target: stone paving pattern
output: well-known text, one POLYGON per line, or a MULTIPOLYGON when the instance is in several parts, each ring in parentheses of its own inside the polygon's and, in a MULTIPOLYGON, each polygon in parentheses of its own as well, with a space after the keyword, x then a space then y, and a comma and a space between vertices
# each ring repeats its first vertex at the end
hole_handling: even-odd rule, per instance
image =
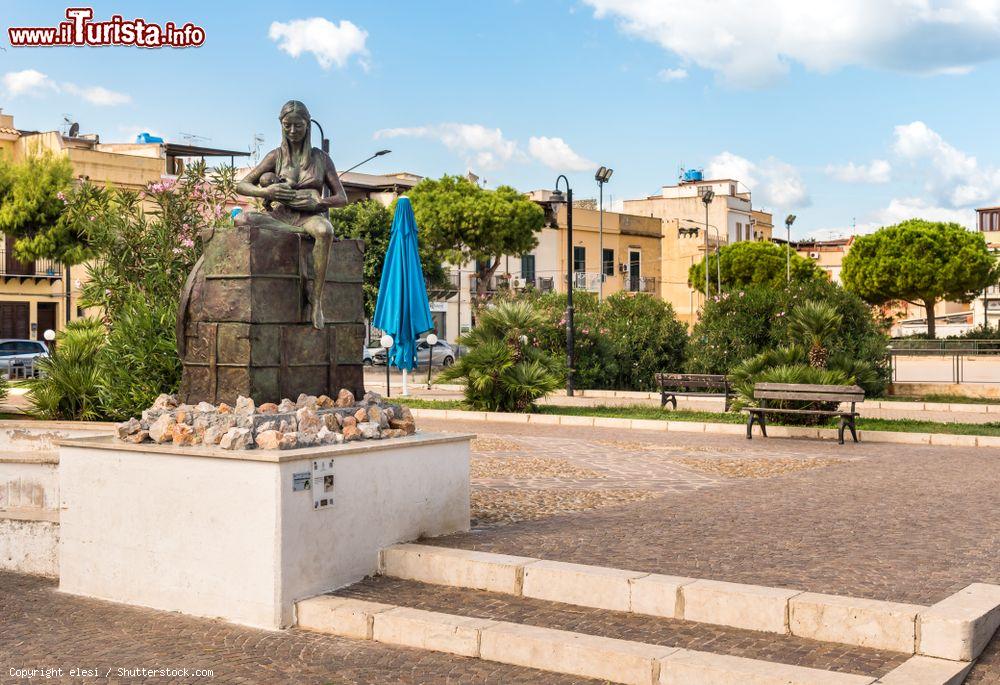
POLYGON ((0 571, 0 683, 42 683, 129 683, 187 683, 288 685, 474 684, 493 685, 549 683, 567 685, 594 681, 421 650, 409 649, 294 630, 278 632, 252 629, 222 622, 98 601, 57 593, 54 581, 0 571), (72 666, 95 668, 170 668, 211 669, 215 676, 199 678, 119 678, 72 679, 68 677, 30 680, 11 678, 9 668, 61 667, 67 670, 72 666))
POLYGON ((472 590, 460 589, 389 578, 377 578, 360 583, 333 594, 433 611, 546 627, 614 638, 730 655, 828 670, 880 677, 902 663, 909 655, 840 645, 799 638, 672 619, 657 618, 472 590))

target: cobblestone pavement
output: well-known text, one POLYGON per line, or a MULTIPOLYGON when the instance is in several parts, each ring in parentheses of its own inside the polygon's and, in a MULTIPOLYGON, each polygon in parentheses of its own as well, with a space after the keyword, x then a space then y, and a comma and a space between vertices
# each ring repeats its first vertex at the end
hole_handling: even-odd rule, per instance
POLYGON ((649 617, 491 593, 430 585, 387 578, 378 578, 359 583, 334 594, 434 611, 539 626, 615 638, 797 665, 820 669, 880 677, 903 662, 908 655, 840 645, 799 638, 684 621, 649 617))
POLYGON ((282 685, 462 684, 471 683, 493 685, 551 683, 558 685, 596 682, 478 660, 296 631, 277 632, 251 629, 222 622, 58 594, 54 582, 30 576, 0 572, 0 683, 65 683, 69 684, 200 683, 282 685), (211 669, 212 677, 132 677, 117 678, 116 668, 211 669), (64 677, 25 679, 10 676, 10 669, 64 668, 64 677), (98 669, 102 678, 70 678, 68 672, 72 667, 98 669), (102 677, 112 668, 111 678, 102 677))
MULTIPOLYGON (((777 456, 824 457, 850 460, 835 466, 799 471, 774 478, 729 480, 692 492, 667 492, 655 499, 622 506, 520 523, 433 540, 429 543, 629 569, 767 585, 904 602, 931 604, 973 582, 1000 582, 1000 449, 877 444, 839 444, 823 441, 755 438, 751 443, 739 436, 632 431, 627 440, 650 443, 689 456, 732 458, 734 449, 747 458, 777 456)), ((425 420, 422 429, 474 432, 510 440, 530 439, 539 456, 547 456, 547 438, 597 441, 622 438, 620 430, 425 420)), ((969 683, 1000 683, 1000 637, 995 639, 969 678, 969 683)))

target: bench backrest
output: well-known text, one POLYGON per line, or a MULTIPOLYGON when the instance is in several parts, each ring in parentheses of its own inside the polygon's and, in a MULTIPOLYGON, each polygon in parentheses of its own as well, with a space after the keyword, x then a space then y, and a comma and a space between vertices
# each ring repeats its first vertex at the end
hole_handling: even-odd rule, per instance
POLYGON ((863 402, 865 397, 863 389, 857 386, 793 384, 771 383, 757 383, 754 387, 754 399, 794 400, 836 402, 863 402))
POLYGON ((723 389, 728 387, 727 378, 725 375, 706 374, 682 374, 658 373, 654 375, 657 382, 661 387, 683 386, 691 388, 712 388, 723 389))

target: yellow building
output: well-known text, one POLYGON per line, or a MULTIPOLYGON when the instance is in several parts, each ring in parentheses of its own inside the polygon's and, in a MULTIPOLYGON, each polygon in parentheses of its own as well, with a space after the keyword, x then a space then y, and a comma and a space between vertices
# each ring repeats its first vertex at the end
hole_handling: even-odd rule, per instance
POLYGON ((752 208, 751 194, 740 190, 741 182, 734 179, 698 179, 663 187, 660 194, 624 202, 624 210, 630 214, 659 218, 662 222, 661 261, 662 280, 660 287, 661 296, 672 304, 680 320, 692 327, 704 302, 704 286, 699 284, 688 286, 688 272, 691 266, 704 258, 707 241, 709 252, 714 252, 722 246, 743 240, 770 240, 773 229, 771 213, 752 208), (715 195, 707 205, 703 200, 709 189, 715 195), (708 236, 705 240, 706 220, 708 236))
MULTIPOLYGON (((11 115, 0 112, 0 155, 15 162, 32 155, 51 154, 68 158, 72 165, 75 176, 95 183, 138 189, 180 171, 186 158, 227 157, 245 156, 249 153, 167 143, 101 144, 97 135, 64 135, 58 131, 38 132, 18 130, 11 115)), ((85 265, 68 268, 50 260, 22 263, 14 258, 12 238, 6 235, 0 244, 0 338, 20 338, 41 339, 46 329, 59 330, 65 322, 83 316, 78 303, 86 271, 85 265)))

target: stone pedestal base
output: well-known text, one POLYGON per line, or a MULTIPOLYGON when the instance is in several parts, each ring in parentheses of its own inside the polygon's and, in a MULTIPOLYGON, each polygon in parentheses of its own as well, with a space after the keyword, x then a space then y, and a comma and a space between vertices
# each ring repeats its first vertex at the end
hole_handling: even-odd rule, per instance
POLYGON ((70 593, 275 629, 293 624, 293 602, 358 581, 377 570, 379 550, 392 543, 469 530, 469 436, 423 434, 409 437, 282 452, 266 450, 231 452, 210 448, 128 444, 101 437, 63 441, 60 451, 60 590, 70 593))

